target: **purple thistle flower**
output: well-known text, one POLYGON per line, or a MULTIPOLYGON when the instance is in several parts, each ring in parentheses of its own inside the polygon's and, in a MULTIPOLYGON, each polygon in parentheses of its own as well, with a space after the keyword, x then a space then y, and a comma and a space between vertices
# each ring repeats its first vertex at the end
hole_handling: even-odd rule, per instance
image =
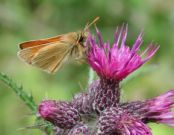
POLYGON ((152 99, 151 99, 144 101, 137 101, 135 102, 122 104, 121 107, 128 111, 128 112, 133 114, 136 118, 137 117, 146 123, 153 122, 157 123, 161 123, 166 124, 170 126, 174 126, 174 111, 172 111, 172 108, 174 104, 174 90, 171 90, 166 93, 152 99))
POLYGON ((132 72, 134 71, 142 65, 152 57, 158 49, 159 47, 152 44, 149 45, 145 50, 145 51, 138 55, 138 51, 143 41, 142 38, 142 33, 140 33, 134 44, 132 48, 130 48, 126 45, 127 31, 127 24, 126 26, 122 26, 120 30, 118 27, 115 34, 115 38, 114 43, 112 47, 110 47, 110 44, 106 42, 104 43, 102 40, 101 34, 97 28, 96 29, 98 37, 99 43, 97 43, 94 37, 89 33, 87 40, 87 46, 89 47, 89 51, 87 52, 87 56, 88 62, 92 68, 96 71, 98 75, 102 78, 110 79, 119 81, 123 79, 132 72))
POLYGON ((55 125, 55 126, 66 129, 72 128, 74 126, 78 123, 79 123, 80 119, 81 119, 79 114, 77 110, 74 108, 73 108, 71 104, 67 102, 63 102, 52 100, 46 100, 41 102, 38 108, 39 115, 46 120, 49 121, 55 125))
POLYGON ((120 108, 116 107, 111 107, 106 109, 102 112, 100 117, 99 120, 97 135, 152 135, 152 134, 150 130, 143 122, 136 118, 131 115, 124 110, 120 108))
POLYGON ((131 50, 126 44, 127 31, 128 27, 123 25, 121 28, 117 28, 115 35, 114 43, 112 47, 111 48, 109 43, 104 43, 102 39, 101 35, 98 29, 96 28, 99 43, 97 43, 94 37, 89 33, 88 37, 87 38, 87 44, 86 42, 88 49, 87 54, 87 58, 88 62, 90 65, 97 73, 100 78, 99 83, 95 84, 95 87, 93 109, 99 112, 110 106, 114 106, 120 102, 120 89, 119 84, 122 79, 123 79, 132 72, 138 68, 142 65, 153 56, 158 49, 159 47, 152 44, 148 46, 146 50, 140 54, 138 54, 138 51, 142 42, 142 33, 140 33, 133 46, 131 50))

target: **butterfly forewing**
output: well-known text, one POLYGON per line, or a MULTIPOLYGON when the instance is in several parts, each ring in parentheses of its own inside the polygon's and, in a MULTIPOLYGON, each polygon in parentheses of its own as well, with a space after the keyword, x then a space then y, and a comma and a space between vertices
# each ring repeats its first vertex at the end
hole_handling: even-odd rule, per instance
POLYGON ((19 45, 20 49, 31 48, 29 47, 34 47, 42 45, 44 45, 52 43, 59 41, 61 41, 61 37, 64 35, 60 35, 55 37, 45 39, 35 40, 22 43, 19 45))
POLYGON ((21 44, 20 45, 21 50, 18 52, 18 56, 24 61, 27 63, 40 68, 50 73, 54 73, 55 72, 60 68, 62 64, 68 60, 68 59, 73 57, 74 58, 79 56, 78 52, 77 41, 77 34, 74 32, 59 36, 53 38, 39 40, 26 42, 21 44))

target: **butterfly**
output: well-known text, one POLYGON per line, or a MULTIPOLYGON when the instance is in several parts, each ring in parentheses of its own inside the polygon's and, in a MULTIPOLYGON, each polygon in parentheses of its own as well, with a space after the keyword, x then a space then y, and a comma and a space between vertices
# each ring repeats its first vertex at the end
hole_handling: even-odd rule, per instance
POLYGON ((96 22, 99 18, 100 17, 96 17, 92 22, 87 24, 83 30, 75 32, 71 32, 53 37, 45 39, 35 40, 22 43, 19 46, 20 49, 17 54, 20 59, 27 63, 31 65, 39 68, 49 73, 54 73, 58 70, 59 70, 62 65, 63 64, 70 60, 70 59, 77 60, 77 61, 83 58, 84 58, 85 50, 85 42, 88 32, 89 27, 96 22))

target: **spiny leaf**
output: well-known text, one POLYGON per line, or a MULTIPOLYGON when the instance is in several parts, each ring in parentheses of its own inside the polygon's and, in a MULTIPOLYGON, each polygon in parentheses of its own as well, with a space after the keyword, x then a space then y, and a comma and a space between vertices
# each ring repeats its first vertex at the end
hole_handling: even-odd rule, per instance
POLYGON ((37 106, 33 99, 32 95, 27 93, 24 91, 22 86, 18 86, 13 80, 6 75, 2 73, 0 73, 0 80, 1 80, 13 90, 16 94, 17 95, 19 96, 21 100, 23 100, 28 107, 32 110, 32 112, 36 113, 37 107, 37 106))

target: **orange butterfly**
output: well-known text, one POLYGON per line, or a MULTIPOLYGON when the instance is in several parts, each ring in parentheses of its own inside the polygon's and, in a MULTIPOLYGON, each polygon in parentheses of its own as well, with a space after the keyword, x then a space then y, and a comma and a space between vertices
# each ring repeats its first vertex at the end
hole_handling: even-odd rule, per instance
POLYGON ((58 35, 58 36, 46 39, 42 39, 38 40, 25 42, 20 44, 19 47, 20 47, 20 51, 18 53, 19 58, 23 60, 25 62, 32 65, 42 69, 43 70, 49 73, 55 73, 62 65, 64 63, 71 59, 79 60, 84 57, 85 47, 84 43, 87 36, 87 31, 90 26, 96 22, 99 18, 100 17, 96 17, 89 25, 88 23, 84 29, 84 30, 76 32, 71 32, 66 34, 58 35))

